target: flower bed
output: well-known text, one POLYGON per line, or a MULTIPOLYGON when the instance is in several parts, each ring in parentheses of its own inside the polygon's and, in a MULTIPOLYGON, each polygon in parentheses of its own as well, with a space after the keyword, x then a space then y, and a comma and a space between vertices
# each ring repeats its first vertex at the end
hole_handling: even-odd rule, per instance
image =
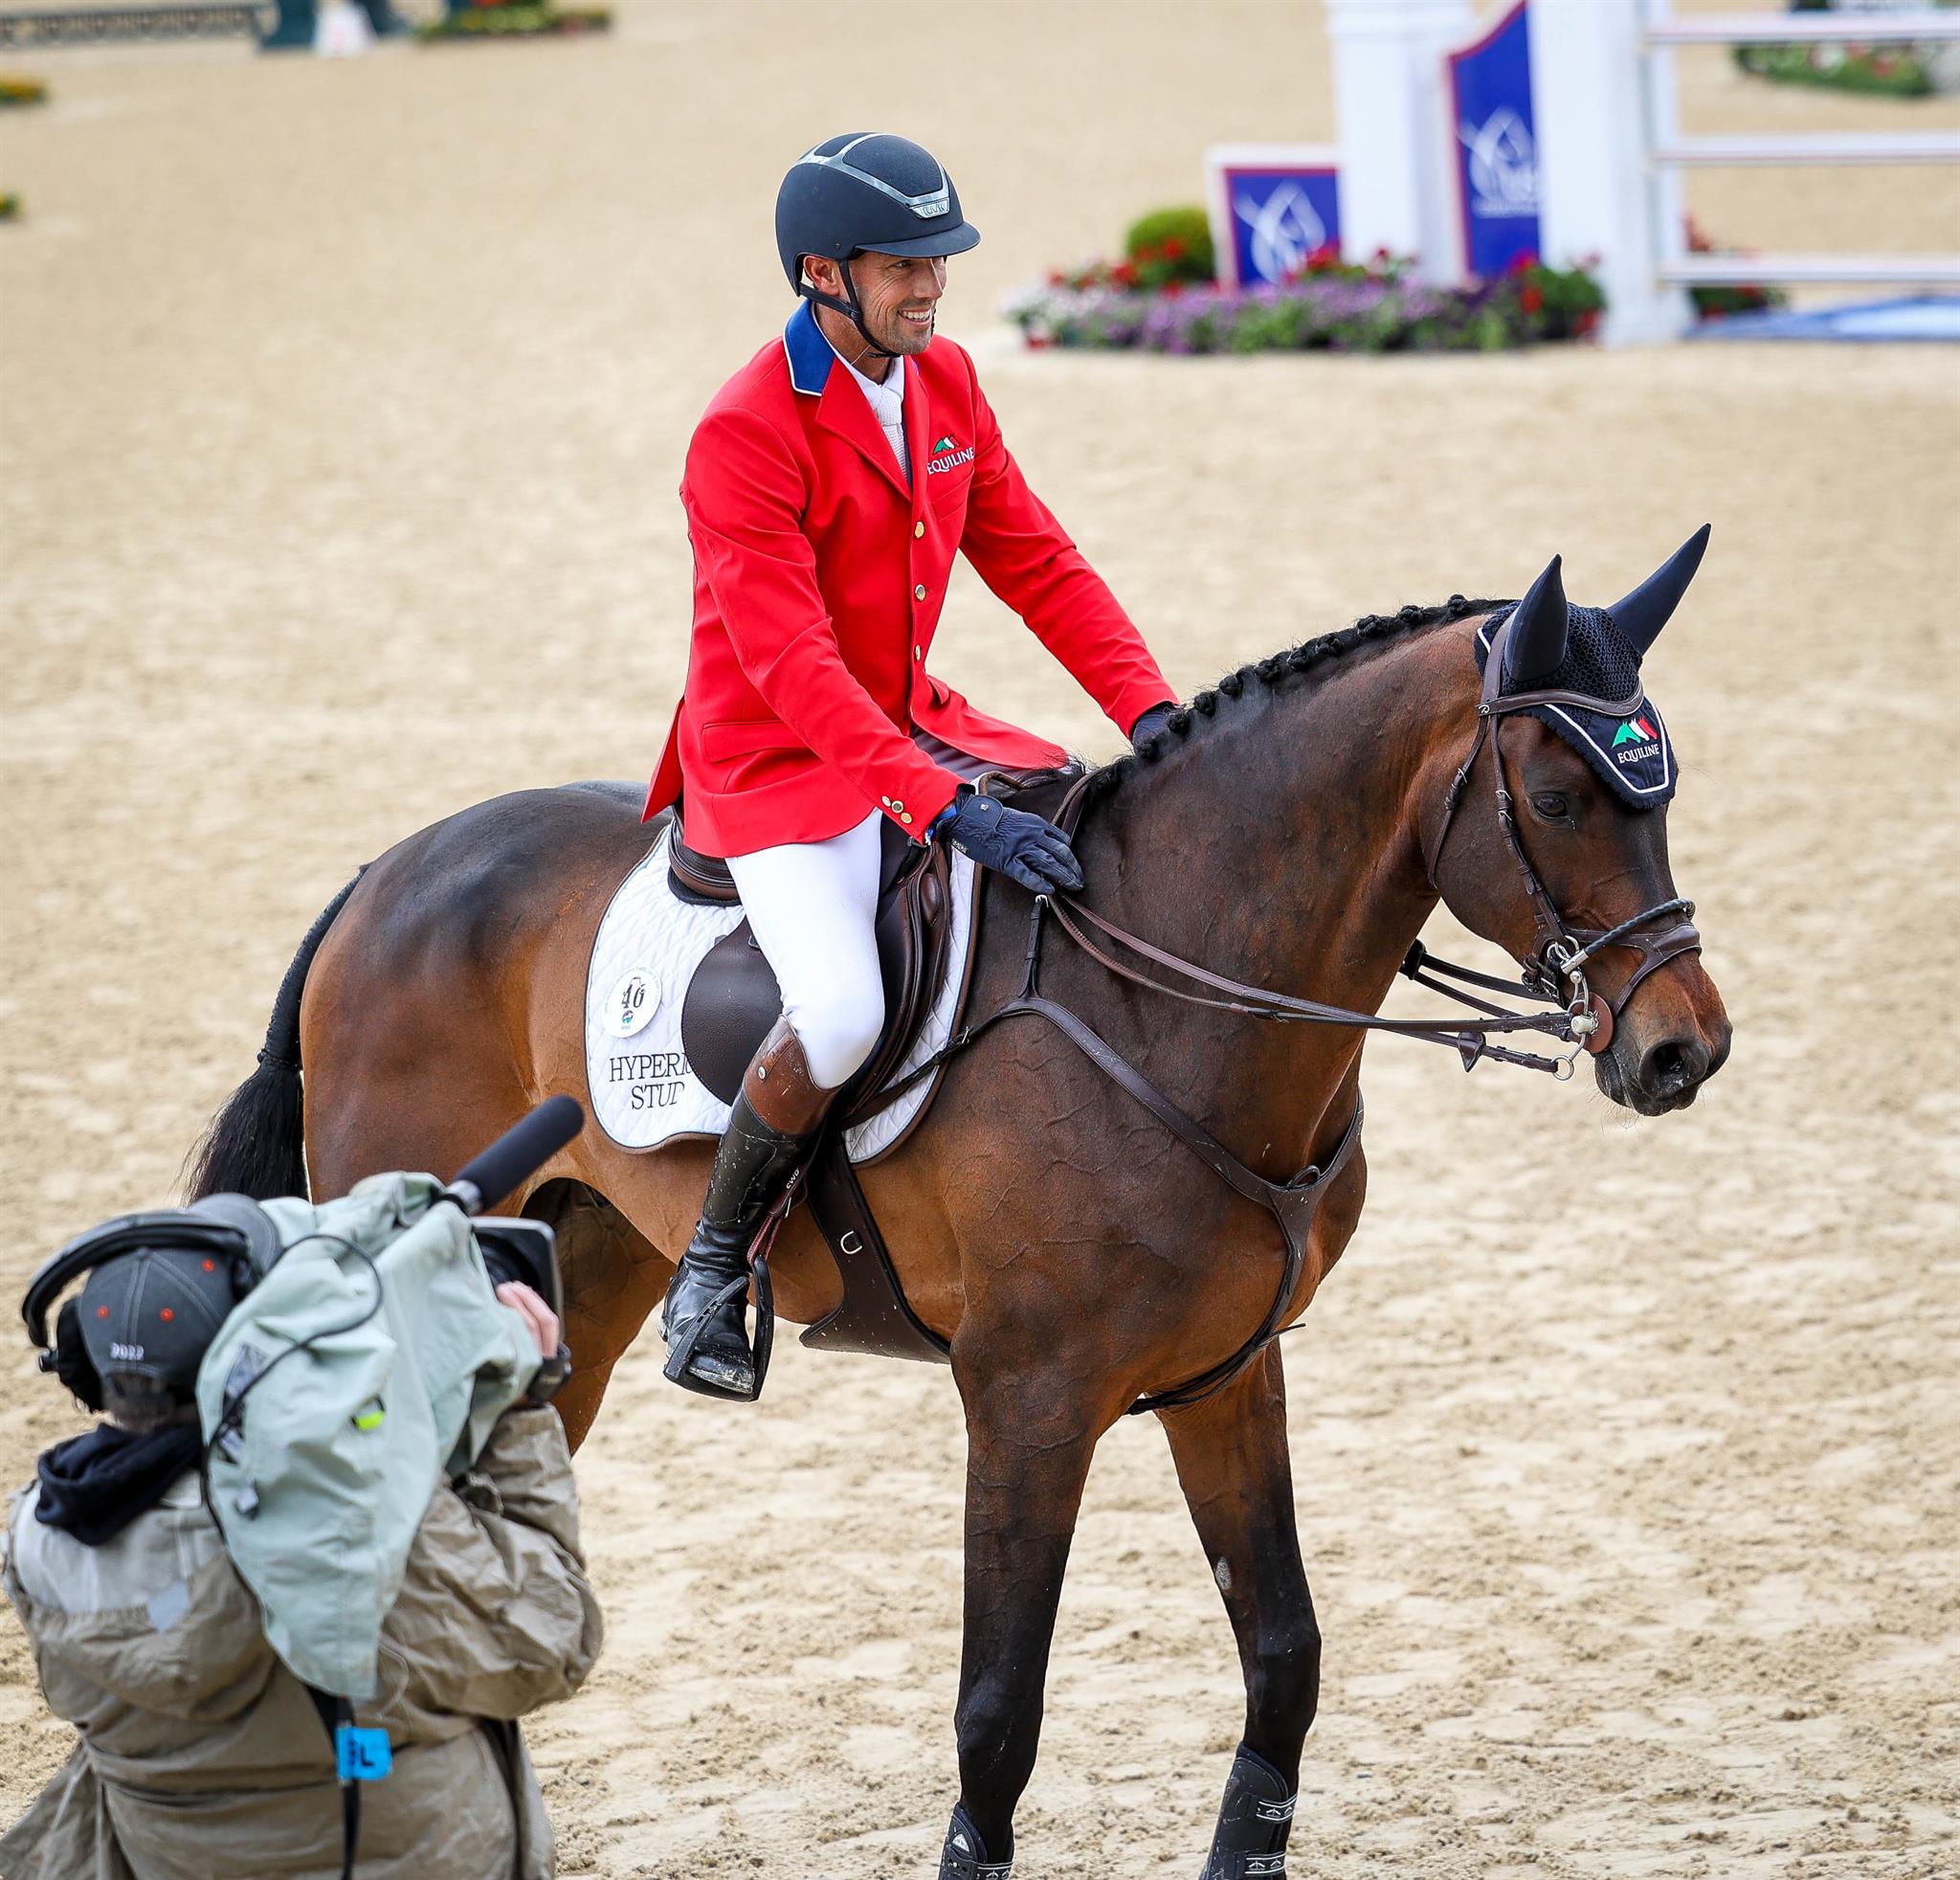
POLYGON ((417 36, 421 41, 464 40, 531 36, 558 36, 611 30, 612 15, 608 8, 563 9, 547 5, 473 5, 448 12, 417 29, 417 36))
MULTIPOLYGON (((1947 42, 1907 42, 1805 44, 1742 44, 1733 49, 1734 61, 1744 72, 1774 81, 1894 97, 1918 97, 1960 87, 1960 57, 1947 42)), ((1793 11, 1845 11, 1825 0, 1796 0, 1793 11)), ((1956 0, 1931 0, 1936 7, 1952 7, 1956 0)))
POLYGON ((1046 282, 1012 297, 1002 309, 1033 347, 1131 348, 1171 354, 1245 353, 1272 350, 1396 351, 1495 350, 1539 342, 1583 338, 1595 328, 1605 297, 1587 269, 1552 270, 1528 256, 1501 280, 1461 289, 1410 280, 1407 265, 1382 253, 1370 265, 1344 263, 1330 246, 1318 251, 1285 282, 1237 289, 1170 280, 1149 291, 1136 258, 1052 275, 1046 282))
MULTIPOLYGON (((1700 320, 1719 320, 1734 314, 1771 310, 1788 305, 1789 296, 1780 289, 1757 284, 1698 285, 1689 289, 1691 302, 1700 320)), ((1686 245, 1691 254, 1732 254, 1737 252, 1715 244, 1691 214, 1686 222, 1686 245)))

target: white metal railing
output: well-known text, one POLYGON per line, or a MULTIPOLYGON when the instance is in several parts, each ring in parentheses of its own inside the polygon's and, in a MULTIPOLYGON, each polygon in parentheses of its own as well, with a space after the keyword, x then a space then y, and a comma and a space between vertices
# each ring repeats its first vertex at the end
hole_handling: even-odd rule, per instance
POLYGON ((1907 131, 1904 132, 1823 132, 1795 135, 1760 135, 1682 136, 1649 152, 1653 162, 1666 166, 1725 168, 1786 166, 1916 165, 1960 162, 1960 133, 1907 131))
POLYGON ((1670 0, 1644 0, 1641 34, 1650 189, 1656 192, 1654 225, 1659 234, 1657 278, 1669 286, 1744 284, 1766 280, 1793 284, 1960 285, 1960 255, 1777 254, 1721 256, 1687 253, 1678 176, 1688 168, 1908 165, 1960 162, 1960 135, 1947 132, 1823 132, 1805 135, 1683 136, 1676 108, 1674 55, 1680 46, 1771 43, 1861 44, 1960 40, 1960 10, 1772 16, 1727 14, 1675 18, 1670 0))
POLYGON ((1960 256, 1938 256, 1773 254, 1729 256, 1688 254, 1662 260, 1659 278, 1671 286, 1748 285, 1768 280, 1799 285, 1880 284, 1890 285, 1960 286, 1960 256))
POLYGON ((1786 43, 1802 44, 1871 44, 1960 39, 1960 11, 1770 16, 1755 14, 1703 15, 1691 18, 1657 18, 1648 23, 1643 36, 1650 47, 1786 43))

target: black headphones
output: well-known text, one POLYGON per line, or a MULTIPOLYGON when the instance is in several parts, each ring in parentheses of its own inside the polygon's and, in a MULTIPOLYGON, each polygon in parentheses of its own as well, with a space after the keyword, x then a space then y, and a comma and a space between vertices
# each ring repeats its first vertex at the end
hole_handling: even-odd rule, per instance
MULTIPOLYGON (((241 1298, 275 1265, 282 1249, 278 1227, 256 1202, 237 1195, 216 1195, 183 1209, 137 1213, 117 1218, 78 1237, 43 1264, 31 1281, 21 1309, 29 1338, 39 1351, 39 1370, 56 1375, 87 1408, 100 1414, 103 1408, 102 1383, 83 1340, 78 1299, 67 1300, 56 1316, 54 1339, 48 1338, 47 1314, 66 1287, 84 1273, 142 1249, 180 1249, 228 1263, 234 1295, 241 1298)), ((480 1217, 472 1223, 492 1285, 518 1279, 529 1284, 562 1319, 563 1297, 553 1232, 546 1224, 526 1219, 480 1217)), ((562 1355, 546 1358, 532 1396, 542 1401, 568 1371, 562 1355)))
POLYGON ((243 1197, 212 1197, 190 1209, 145 1212, 119 1217, 78 1237, 43 1264, 31 1281, 20 1310, 31 1343, 39 1350, 38 1369, 55 1375, 93 1412, 103 1410, 102 1383, 82 1337, 78 1301, 71 1298, 60 1309, 51 1342, 46 1320, 55 1301, 73 1280, 114 1260, 144 1249, 179 1249, 224 1261, 230 1265, 234 1291, 242 1293, 264 1271, 252 1269, 269 1243, 276 1258, 278 1232, 269 1217, 243 1197), (254 1215, 263 1225, 263 1235, 255 1232, 254 1215))

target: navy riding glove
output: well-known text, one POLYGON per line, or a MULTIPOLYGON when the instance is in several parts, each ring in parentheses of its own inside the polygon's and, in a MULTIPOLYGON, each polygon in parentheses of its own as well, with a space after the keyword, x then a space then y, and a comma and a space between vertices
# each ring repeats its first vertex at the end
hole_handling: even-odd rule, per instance
POLYGON ((1177 706, 1172 702, 1165 702, 1151 707, 1142 714, 1132 727, 1130 735, 1133 749, 1140 747, 1146 741, 1163 731, 1177 706))
POLYGON ((997 870, 1036 895, 1081 889, 1083 878, 1066 834, 1037 815, 1012 809, 963 785, 959 796, 933 823, 931 833, 951 842, 982 865, 997 870))

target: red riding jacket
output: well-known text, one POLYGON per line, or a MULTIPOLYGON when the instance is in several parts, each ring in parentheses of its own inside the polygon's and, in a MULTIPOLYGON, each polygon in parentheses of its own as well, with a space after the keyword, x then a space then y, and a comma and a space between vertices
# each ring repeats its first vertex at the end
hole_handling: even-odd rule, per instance
POLYGON ((914 725, 969 755, 1013 769, 1060 764, 1060 748, 981 712, 924 669, 957 550, 1124 729, 1172 692, 1125 613, 1026 482, 1004 444, 966 350, 943 337, 902 366, 911 489, 864 395, 802 302, 784 331, 719 392, 691 439, 681 488, 695 559, 694 615, 686 686, 646 799, 649 817, 685 795, 688 843, 720 857, 837 836, 877 806, 917 838, 953 796, 957 778, 913 744, 914 725))

